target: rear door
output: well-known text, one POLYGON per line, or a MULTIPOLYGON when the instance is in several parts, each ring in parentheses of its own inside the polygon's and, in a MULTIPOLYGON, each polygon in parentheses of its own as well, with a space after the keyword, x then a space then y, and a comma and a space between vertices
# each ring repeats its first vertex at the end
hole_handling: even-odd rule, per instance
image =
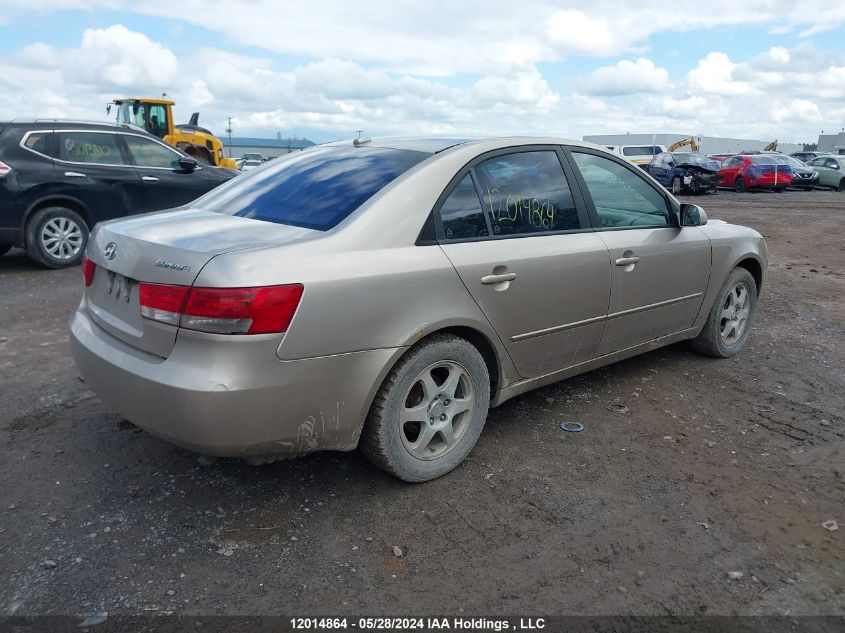
POLYGON ((436 214, 440 243, 467 288, 501 338, 520 374, 528 378, 542 375, 592 359, 601 338, 610 290, 610 270, 607 247, 590 227, 581 198, 571 189, 558 148, 546 146, 490 153, 478 159, 458 175, 444 195, 436 214))
POLYGON ((202 165, 192 170, 186 170, 180 167, 179 160, 184 157, 172 148, 161 142, 145 136, 129 134, 120 134, 122 139, 133 162, 143 186, 143 200, 144 210, 148 212, 177 207, 192 201, 216 186, 218 181, 211 179, 202 165))
POLYGON ((679 227, 666 193, 657 189, 635 168, 611 157, 588 149, 572 147, 569 155, 585 198, 592 223, 609 250, 611 266, 611 294, 606 327, 597 354, 603 355, 619 351, 691 327, 701 307, 709 279, 711 263, 711 247, 709 239, 698 227, 679 227))
POLYGON ((66 193, 83 202, 92 213, 95 222, 116 218, 143 211, 139 176, 129 163, 114 132, 86 130, 65 130, 56 132, 58 146, 55 167, 57 180, 61 182, 66 193))

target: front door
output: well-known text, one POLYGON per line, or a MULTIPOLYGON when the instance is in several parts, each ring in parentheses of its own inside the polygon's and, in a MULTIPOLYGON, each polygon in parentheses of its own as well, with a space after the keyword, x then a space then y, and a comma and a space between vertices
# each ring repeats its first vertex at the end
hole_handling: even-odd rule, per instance
POLYGON ((582 178, 581 183, 588 195, 588 210, 601 238, 609 249, 611 268, 611 294, 606 327, 597 355, 613 353, 691 327, 701 307, 711 268, 711 245, 706 235, 697 227, 678 227, 664 192, 657 190, 633 168, 609 157, 587 150, 572 148, 572 160, 582 178))
POLYGON ((732 188, 735 186, 737 177, 739 176, 743 165, 743 160, 738 157, 732 157, 723 164, 722 169, 718 172, 720 179, 719 185, 732 188))
POLYGON ((610 291, 608 250, 600 237, 590 229, 583 204, 575 201, 560 160, 561 155, 553 148, 504 153, 479 162, 460 180, 440 207, 438 215, 441 247, 450 259, 467 288, 501 338, 521 376, 527 377, 541 376, 592 358, 601 339, 610 291))
POLYGON ((670 183, 673 164, 670 154, 662 153, 655 158, 650 170, 650 174, 659 182, 665 186, 669 187, 670 183))
POLYGON ((183 156, 166 145, 148 137, 128 134, 121 134, 135 165, 143 186, 144 207, 147 212, 177 207, 192 201, 204 193, 208 188, 200 173, 201 166, 191 171, 182 169, 178 163, 183 156))

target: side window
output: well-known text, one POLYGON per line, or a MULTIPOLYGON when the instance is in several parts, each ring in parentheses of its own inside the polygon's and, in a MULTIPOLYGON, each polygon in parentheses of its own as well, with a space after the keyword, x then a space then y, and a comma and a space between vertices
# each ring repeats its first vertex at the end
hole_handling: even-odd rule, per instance
POLYGON ((51 148, 50 143, 53 133, 52 131, 45 131, 43 132, 33 132, 27 137, 24 143, 25 147, 45 155, 51 155, 51 148))
POLYGON ((607 228, 637 226, 665 226, 670 224, 666 199, 633 170, 601 156, 573 151, 572 155, 585 181, 602 226, 607 228))
POLYGON ((552 150, 515 153, 492 158, 476 166, 474 172, 481 186, 484 210, 490 219, 493 235, 526 234, 581 229, 580 223, 571 192, 557 154, 552 150))
POLYGON ((441 206, 440 213, 445 239, 463 239, 481 237, 485 237, 489 235, 481 204, 475 187, 468 173, 457 185, 441 206))
POLYGON ((835 159, 829 158, 827 160, 826 158, 825 166, 832 169, 838 169, 839 167, 838 163, 835 159))
POLYGON ((730 159, 725 165, 725 167, 737 167, 741 165, 742 163, 742 159, 734 157, 735 158, 730 159))
POLYGON ((99 133, 78 131, 76 132, 59 132, 59 159, 69 162, 115 165, 126 165, 117 142, 116 135, 111 133, 99 133))
POLYGON ((137 166, 147 167, 178 168, 178 163, 181 155, 157 142, 150 139, 138 136, 128 135, 122 135, 137 166))

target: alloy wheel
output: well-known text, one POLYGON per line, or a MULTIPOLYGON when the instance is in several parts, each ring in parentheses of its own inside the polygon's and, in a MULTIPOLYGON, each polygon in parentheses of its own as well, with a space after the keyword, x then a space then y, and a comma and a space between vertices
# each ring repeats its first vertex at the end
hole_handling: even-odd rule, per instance
POLYGON ((66 217, 54 217, 46 222, 43 226, 40 233, 40 241, 45 251, 53 258, 63 261, 72 259, 79 253, 84 241, 82 229, 75 221, 66 217))
POLYGON ((438 459, 456 445, 468 428, 475 404, 475 390, 468 371, 461 365, 453 361, 440 361, 429 366, 416 376, 403 402, 399 418, 400 435, 405 449, 415 457, 425 460, 438 459))
POLYGON ((749 292, 745 283, 740 282, 731 289, 725 298, 720 316, 720 335, 724 343, 728 345, 734 345, 742 336, 746 328, 750 314, 749 292))

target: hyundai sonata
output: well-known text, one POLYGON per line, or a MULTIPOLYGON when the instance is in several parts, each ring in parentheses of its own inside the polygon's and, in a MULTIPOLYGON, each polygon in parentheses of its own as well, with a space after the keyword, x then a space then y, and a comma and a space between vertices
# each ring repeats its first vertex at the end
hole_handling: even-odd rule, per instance
POLYGON ((276 160, 219 187, 185 208, 102 223, 94 229, 83 266, 85 289, 71 323, 73 351, 82 376, 109 406, 151 433, 198 452, 259 462, 321 450, 363 450, 376 465, 407 481, 426 481, 452 470, 467 456, 481 433, 489 408, 527 391, 686 338, 702 353, 727 358, 739 352, 748 338, 767 263, 764 238, 751 229, 710 220, 697 205, 681 204, 641 169, 593 144, 555 139, 364 138, 320 146, 276 160))

